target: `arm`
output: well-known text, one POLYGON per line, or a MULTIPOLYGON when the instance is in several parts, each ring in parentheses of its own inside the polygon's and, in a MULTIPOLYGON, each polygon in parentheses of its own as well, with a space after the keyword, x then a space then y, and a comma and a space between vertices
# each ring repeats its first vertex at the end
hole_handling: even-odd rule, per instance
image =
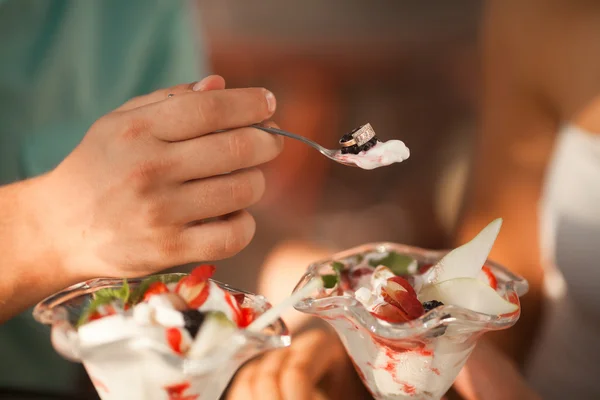
POLYGON ((51 237, 44 236, 39 210, 34 206, 44 201, 43 188, 44 176, 34 179, 20 182, 0 188, 0 323, 55 292, 77 282, 79 277, 61 269, 56 256, 51 249, 51 237))
POLYGON ((487 223, 498 216, 504 218, 504 225, 492 252, 491 257, 527 279, 531 285, 530 291, 522 300, 522 320, 513 328, 491 337, 513 358, 520 359, 524 354, 539 318, 542 274, 539 255, 537 231, 537 205, 541 193, 546 165, 550 156, 558 121, 539 99, 544 97, 537 90, 539 76, 535 70, 536 61, 531 58, 536 48, 526 41, 527 34, 522 29, 535 30, 535 26, 523 22, 531 11, 512 2, 493 1, 488 4, 485 18, 483 62, 484 74, 484 91, 481 130, 481 135, 477 139, 473 166, 458 233, 460 244, 470 239, 487 223))

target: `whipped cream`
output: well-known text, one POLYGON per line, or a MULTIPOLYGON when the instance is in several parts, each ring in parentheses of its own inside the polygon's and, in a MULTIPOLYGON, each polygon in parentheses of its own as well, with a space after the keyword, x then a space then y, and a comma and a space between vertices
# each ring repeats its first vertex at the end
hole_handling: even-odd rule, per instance
POLYGON ((370 170, 381 167, 404 161, 409 158, 410 152, 407 146, 401 140, 392 140, 384 142, 379 142, 369 150, 361 152, 358 154, 342 154, 341 151, 335 155, 336 159, 346 163, 352 163, 361 168, 366 170, 370 170))

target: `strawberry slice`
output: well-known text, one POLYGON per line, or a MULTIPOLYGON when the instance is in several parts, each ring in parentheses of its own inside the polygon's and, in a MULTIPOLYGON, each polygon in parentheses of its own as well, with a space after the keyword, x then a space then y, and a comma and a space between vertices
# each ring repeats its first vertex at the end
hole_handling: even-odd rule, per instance
POLYGON ((165 293, 169 293, 169 290, 166 284, 162 282, 153 282, 148 288, 145 292, 143 296, 143 301, 148 301, 152 296, 165 293))
POLYGON ((208 264, 204 264, 196 267, 192 270, 191 275, 198 278, 202 280, 207 280, 211 278, 214 274, 216 268, 214 265, 208 264))
POLYGON ((190 308, 197 309, 202 306, 209 296, 210 284, 207 280, 199 278, 193 275, 189 275, 181 279, 176 286, 175 291, 180 297, 184 299, 190 308))
POLYGON ((117 314, 117 312, 113 306, 112 304, 105 304, 96 308, 96 310, 91 313, 88 317, 88 321, 92 321, 100 319, 104 317, 113 315, 117 314))
POLYGON ((167 328, 165 334, 166 332, 166 339, 168 344, 173 351, 178 354, 182 354, 182 340, 183 340, 181 331, 177 328, 167 328))
POLYGON ((490 287, 491 287, 495 290, 497 290, 497 280, 495 276, 492 272, 490 268, 486 266, 482 266, 482 271, 486 276, 488 280, 490 287))
POLYGON ((415 291, 406 280, 398 276, 387 279, 386 285, 382 286, 381 290, 383 298, 386 302, 400 309, 411 319, 415 319, 424 314, 424 310, 422 304, 417 298, 415 291))
POLYGON ((242 305, 245 299, 245 294, 243 293, 235 293, 233 294, 232 294, 236 301, 239 306, 243 306, 242 305))
POLYGON ((375 307, 371 313, 373 315, 377 318, 385 321, 391 323, 401 323, 409 321, 410 319, 406 313, 401 309, 391 304, 380 304, 375 307))
POLYGON ((253 322, 255 318, 255 312, 252 308, 246 307, 244 307, 240 309, 240 317, 238 321, 238 327, 243 328, 245 328, 253 322))

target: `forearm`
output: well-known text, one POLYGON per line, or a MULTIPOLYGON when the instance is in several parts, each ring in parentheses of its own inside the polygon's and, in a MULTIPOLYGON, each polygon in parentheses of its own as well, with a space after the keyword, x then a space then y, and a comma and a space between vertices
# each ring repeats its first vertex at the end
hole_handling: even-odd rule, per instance
MULTIPOLYGON (((52 249, 52 236, 48 235, 51 227, 43 226, 43 211, 44 197, 41 183, 45 179, 42 177, 0 187, 0 323, 3 322, 51 294, 76 282, 77 279, 61 270, 59 257, 52 249)), ((58 234, 59 227, 51 228, 58 234)))

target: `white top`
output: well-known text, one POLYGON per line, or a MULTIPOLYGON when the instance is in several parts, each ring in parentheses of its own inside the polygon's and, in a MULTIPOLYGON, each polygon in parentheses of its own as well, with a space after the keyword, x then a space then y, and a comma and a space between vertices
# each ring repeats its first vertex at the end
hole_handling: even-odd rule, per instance
POLYGON ((540 204, 540 233, 543 264, 546 272, 544 285, 547 301, 546 313, 537 346, 528 365, 527 374, 531 383, 544 399, 600 399, 600 193, 600 135, 588 133, 573 125, 567 125, 561 131, 547 174, 545 188, 540 204))

